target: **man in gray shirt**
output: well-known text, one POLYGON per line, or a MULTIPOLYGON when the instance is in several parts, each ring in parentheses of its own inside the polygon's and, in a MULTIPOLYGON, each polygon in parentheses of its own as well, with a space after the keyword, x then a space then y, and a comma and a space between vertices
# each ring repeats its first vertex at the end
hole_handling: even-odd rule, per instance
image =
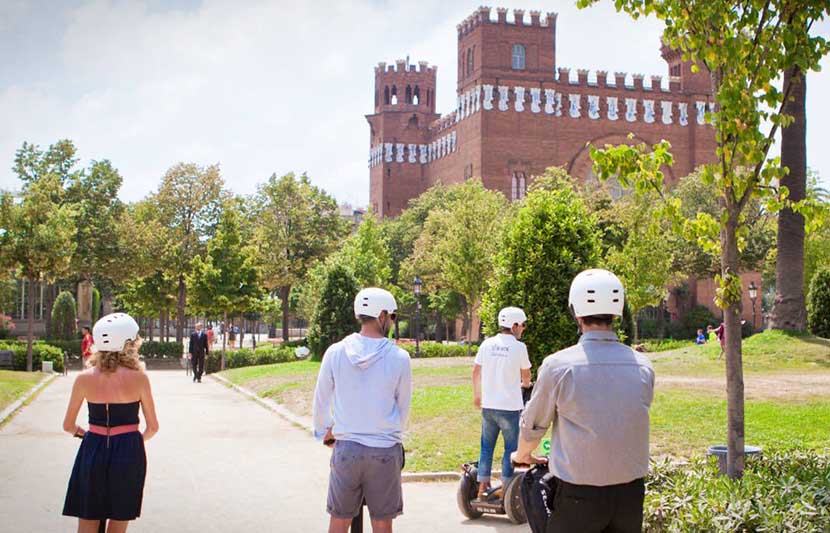
POLYGON ((644 478, 648 472, 649 449, 649 409, 653 398, 654 372, 649 360, 618 341, 613 329, 613 317, 622 315, 624 296, 623 285, 612 272, 593 269, 580 273, 571 284, 569 305, 582 333, 579 343, 547 357, 539 370, 531 399, 526 406, 521 419, 519 445, 514 457, 515 463, 537 463, 544 460, 531 455, 549 428, 553 424, 549 469, 557 480, 552 512, 547 525, 547 532, 641 532, 644 494, 644 478))

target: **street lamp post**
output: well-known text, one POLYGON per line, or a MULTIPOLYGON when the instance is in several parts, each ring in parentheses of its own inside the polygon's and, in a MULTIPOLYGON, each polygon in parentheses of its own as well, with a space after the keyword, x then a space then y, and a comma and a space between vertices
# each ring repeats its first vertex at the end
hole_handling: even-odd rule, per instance
POLYGON ((756 303, 758 292, 758 287, 754 283, 754 281, 751 281, 748 288, 749 297, 752 303, 753 320, 752 321, 752 332, 754 333, 756 325, 756 303))
POLYGON ((415 358, 420 356, 419 346, 420 328, 420 297, 423 283, 419 276, 416 275, 413 281, 413 293, 415 297, 415 341, 416 343, 415 358))

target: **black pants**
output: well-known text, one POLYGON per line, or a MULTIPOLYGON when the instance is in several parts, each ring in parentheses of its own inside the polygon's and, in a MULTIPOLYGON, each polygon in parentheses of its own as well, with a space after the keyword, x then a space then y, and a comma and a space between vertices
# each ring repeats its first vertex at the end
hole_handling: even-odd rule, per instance
POLYGON ((194 380, 200 380, 202 375, 204 371, 205 358, 205 354, 192 354, 191 359, 192 368, 194 376, 194 380))
POLYGON ((645 490, 643 478, 628 483, 601 487, 572 484, 559 480, 553 503, 553 510, 547 525, 547 533, 640 533, 642 528, 643 505, 645 490))

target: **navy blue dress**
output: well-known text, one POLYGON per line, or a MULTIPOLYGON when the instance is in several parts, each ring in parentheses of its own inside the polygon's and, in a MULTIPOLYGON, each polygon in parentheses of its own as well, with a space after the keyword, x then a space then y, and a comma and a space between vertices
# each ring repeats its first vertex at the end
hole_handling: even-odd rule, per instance
MULTIPOLYGON (((146 458, 143 437, 139 430, 110 437, 89 432, 85 434, 77 454, 68 487, 63 511, 63 515, 92 520, 133 520, 140 515, 146 471, 146 458)), ((139 423, 138 413, 140 402, 102 404, 88 403, 90 424, 112 427, 139 423)))

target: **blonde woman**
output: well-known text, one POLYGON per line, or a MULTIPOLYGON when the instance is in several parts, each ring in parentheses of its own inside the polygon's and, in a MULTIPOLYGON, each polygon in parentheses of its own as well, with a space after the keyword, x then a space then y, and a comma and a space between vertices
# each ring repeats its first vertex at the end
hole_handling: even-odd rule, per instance
POLYGON ((94 353, 90 359, 90 367, 76 378, 62 428, 74 436, 82 439, 69 482, 63 515, 79 517, 78 532, 94 532, 103 531, 108 519, 107 532, 114 533, 126 531, 129 522, 140 515, 146 469, 145 441, 150 439, 159 429, 149 380, 137 355, 141 340, 138 335, 139 327, 133 318, 124 313, 114 313, 101 318, 93 327, 94 353), (84 400, 88 401, 89 427, 85 430, 75 423, 84 400), (139 432, 139 405, 142 410, 146 424, 144 432, 139 432))

